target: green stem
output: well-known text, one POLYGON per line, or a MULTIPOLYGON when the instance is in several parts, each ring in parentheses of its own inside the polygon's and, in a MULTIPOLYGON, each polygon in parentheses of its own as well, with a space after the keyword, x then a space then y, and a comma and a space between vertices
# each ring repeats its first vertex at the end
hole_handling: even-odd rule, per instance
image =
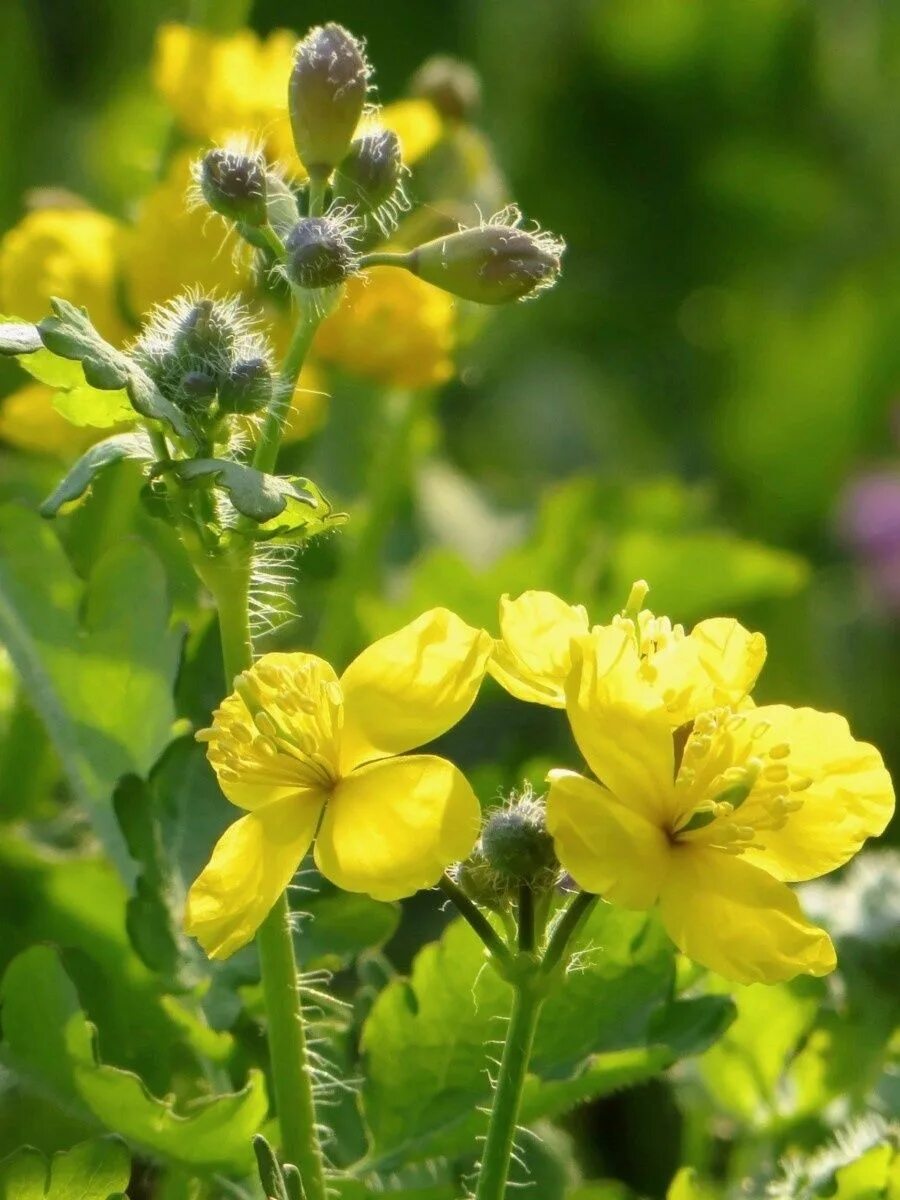
POLYGON ((599 899, 597 895, 585 892, 579 892, 566 908, 553 931, 542 962, 542 971, 545 975, 550 973, 561 960, 571 939, 599 899))
POLYGON ((327 175, 312 173, 309 180, 309 193, 308 216, 320 216, 324 212, 327 183, 327 175))
POLYGON ((410 253, 401 253, 383 251, 369 253, 362 256, 358 262, 361 269, 385 265, 411 269, 412 257, 410 253))
POLYGON ((425 393, 403 390, 390 393, 387 397, 380 442, 373 453, 367 489, 367 504, 364 511, 356 516, 344 540, 344 554, 339 575, 322 618, 316 640, 316 651, 329 661, 340 663, 352 647, 355 633, 353 628, 357 598, 366 590, 378 568, 383 544, 390 530, 397 505, 409 483, 411 438, 425 393))
POLYGON ((526 1075, 543 998, 543 992, 527 979, 516 986, 511 1014, 479 1172, 475 1200, 504 1200, 510 1161, 526 1075))
POLYGON ((308 309, 301 316, 296 326, 292 340, 282 365, 271 402, 267 412, 253 458, 253 466, 260 471, 271 473, 275 467, 287 416, 300 373, 319 324, 320 317, 308 309))
POLYGON ((263 989, 268 1022, 268 1036, 276 1102, 284 1159, 296 1165, 302 1180, 306 1200, 327 1200, 323 1159, 316 1126, 316 1115, 307 1059, 307 1050, 299 985, 290 926, 290 912, 285 891, 259 928, 256 937, 262 973, 263 989))
MULTIPOLYGON (((316 1125, 315 1109, 288 903, 285 891, 257 930, 257 942, 267 1017, 271 1066, 283 1159, 298 1166, 306 1200, 327 1200, 323 1158, 316 1125)), ((245 555, 206 569, 205 578, 214 595, 218 607, 223 657, 228 687, 235 676, 251 666, 252 656, 248 611, 249 558, 245 555)))
POLYGON ((506 966, 512 963, 511 955, 499 936, 481 911, 469 898, 456 882, 447 875, 443 875, 438 885, 451 901, 498 961, 506 966))

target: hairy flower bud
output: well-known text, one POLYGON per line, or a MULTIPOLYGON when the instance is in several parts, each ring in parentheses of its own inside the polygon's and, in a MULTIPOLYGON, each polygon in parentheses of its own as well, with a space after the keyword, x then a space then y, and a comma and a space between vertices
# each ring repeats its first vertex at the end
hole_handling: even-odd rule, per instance
POLYGON ((176 350, 200 358, 212 360, 229 352, 233 343, 235 334, 229 313, 212 298, 201 298, 185 313, 176 337, 176 350))
POLYGON ((250 414, 259 410, 267 404, 272 394, 273 381, 268 365, 261 357, 238 362, 222 380, 219 389, 219 404, 222 412, 238 414, 250 414))
POLYGON ((418 246, 406 257, 409 269, 426 281, 460 297, 483 304, 500 304, 530 296, 553 285, 561 270, 562 241, 547 233, 530 231, 520 227, 521 214, 512 206, 480 227, 462 230, 418 246))
POLYGON ((180 384, 180 391, 189 403, 201 409, 207 407, 212 401, 216 393, 216 379, 206 371, 198 370, 190 370, 183 375, 180 384))
POLYGON ((341 284, 357 270, 358 260, 351 244, 351 230, 342 211, 320 217, 302 218, 289 233, 285 245, 287 255, 285 269, 291 283, 303 289, 320 289, 341 284))
POLYGON ((349 152, 340 163, 335 176, 334 190, 336 198, 356 206, 364 212, 373 212, 392 199, 400 184, 403 172, 403 166, 399 137, 391 129, 375 130, 352 142, 349 152))
POLYGON ((299 158, 311 176, 327 177, 346 154, 364 108, 370 72, 362 44, 340 25, 332 23, 312 28, 296 46, 289 86, 289 109, 294 140, 299 158))
POLYGON ((480 850, 485 862, 500 875, 513 880, 538 885, 555 880, 558 867, 553 840, 546 828, 544 804, 526 791, 523 796, 489 816, 481 835, 480 850))
POLYGON ((481 97, 481 82, 477 73, 470 65, 448 56, 435 56, 425 61, 415 73, 410 84, 410 90, 413 95, 430 101, 436 110, 444 117, 450 120, 462 121, 470 118, 480 105, 481 97))
POLYGON ((265 161, 261 155, 248 154, 221 148, 209 150, 200 161, 195 176, 204 199, 214 211, 232 220, 252 226, 265 225, 267 218, 267 181, 265 161))

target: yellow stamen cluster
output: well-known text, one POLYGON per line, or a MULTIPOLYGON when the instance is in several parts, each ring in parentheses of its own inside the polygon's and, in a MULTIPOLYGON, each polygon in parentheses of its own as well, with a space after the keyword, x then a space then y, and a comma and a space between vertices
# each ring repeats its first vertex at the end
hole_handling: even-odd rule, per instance
POLYGON ((252 778, 256 782, 269 782, 276 786, 299 785, 331 788, 337 780, 337 749, 342 719, 342 696, 338 680, 325 677, 309 663, 299 667, 275 661, 270 658, 237 677, 234 692, 214 714, 213 727, 198 734, 198 739, 210 742, 209 757, 221 780, 232 783, 252 778))
POLYGON ((675 787, 682 813, 671 832, 675 841, 698 840, 734 855, 751 848, 761 848, 755 838, 764 831, 782 829, 791 814, 801 808, 803 801, 799 794, 813 781, 790 770, 790 746, 784 742, 765 748, 758 745, 770 728, 767 722, 758 720, 748 729, 748 722, 754 722, 754 712, 737 712, 725 707, 701 714, 695 721, 676 776, 675 787), (744 810, 742 823, 731 819, 740 807, 744 810))

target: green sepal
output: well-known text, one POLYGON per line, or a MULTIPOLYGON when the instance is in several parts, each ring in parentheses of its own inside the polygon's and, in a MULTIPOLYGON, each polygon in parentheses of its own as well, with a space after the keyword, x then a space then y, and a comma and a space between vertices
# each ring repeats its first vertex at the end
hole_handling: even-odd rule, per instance
POLYGON ((162 464, 156 468, 158 473, 170 473, 184 486, 207 480, 225 492, 237 512, 256 523, 255 538, 259 540, 306 538, 343 523, 346 519, 345 514, 336 514, 317 486, 306 478, 273 476, 236 462, 218 459, 194 459, 162 464))
POLYGON ((128 433, 117 435, 103 440, 90 447, 77 461, 54 490, 40 506, 39 510, 42 516, 49 518, 55 517, 64 505, 75 505, 84 499, 97 476, 115 464, 128 459, 150 461, 154 457, 149 442, 137 435, 128 433))
POLYGON ((43 319, 37 326, 44 347, 60 358, 80 361, 87 383, 101 390, 116 390, 124 388, 135 410, 146 418, 165 422, 181 437, 193 445, 193 436, 184 414, 163 396, 148 375, 125 354, 107 343, 94 328, 85 309, 77 307, 64 300, 51 298, 51 308, 54 315, 43 319))

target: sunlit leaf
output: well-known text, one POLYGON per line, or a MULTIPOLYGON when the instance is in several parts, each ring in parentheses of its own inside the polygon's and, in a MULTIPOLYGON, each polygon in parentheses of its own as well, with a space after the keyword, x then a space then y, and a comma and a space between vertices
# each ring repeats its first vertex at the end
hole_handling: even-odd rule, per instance
POLYGON ((144 1150, 201 1170, 248 1171, 251 1162, 250 1141, 266 1115, 267 1101, 262 1077, 253 1071, 243 1091, 227 1095, 200 1098, 176 1107, 171 1099, 161 1100, 151 1095, 136 1074, 101 1064, 95 1056, 93 1030, 82 1013, 77 994, 54 951, 50 947, 37 946, 21 954, 9 967, 2 983, 4 1060, 30 1086, 51 1094, 61 1104, 73 1105, 144 1150))
POLYGON ((154 457, 149 440, 140 434, 119 434, 99 442, 89 448, 73 466, 64 478, 40 507, 41 516, 53 517, 65 506, 70 506, 84 499, 97 475, 123 460, 134 459, 149 461, 154 457))
POLYGON ((125 1200, 124 1193, 131 1175, 131 1164, 126 1145, 116 1137, 103 1137, 81 1143, 70 1150, 55 1154, 49 1163, 36 1149, 25 1147, 0 1162, 0 1200, 125 1200))

